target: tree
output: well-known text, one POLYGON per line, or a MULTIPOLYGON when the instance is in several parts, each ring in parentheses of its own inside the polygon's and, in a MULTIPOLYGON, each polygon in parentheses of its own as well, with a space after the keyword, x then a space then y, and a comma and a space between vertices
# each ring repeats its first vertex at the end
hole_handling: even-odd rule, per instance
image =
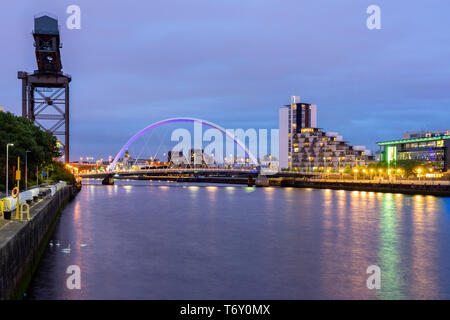
POLYGON ((21 185, 25 187, 24 181, 25 177, 25 159, 27 156, 28 170, 28 182, 31 184, 36 181, 36 169, 59 162, 55 160, 61 156, 57 144, 57 139, 49 133, 43 131, 29 120, 25 118, 16 116, 8 112, 0 112, 0 187, 3 192, 6 175, 6 147, 7 143, 12 143, 15 145, 9 148, 9 179, 13 180, 13 166, 17 167, 17 157, 20 157, 20 169, 22 172, 21 179, 22 177, 21 185), (27 149, 31 152, 26 154, 27 149))
POLYGON ((424 173, 429 171, 428 170, 432 168, 431 164, 420 160, 410 159, 412 160, 400 160, 388 162, 384 161, 376 163, 377 168, 386 169, 390 169, 395 170, 400 169, 403 175, 407 178, 412 176, 416 176, 418 172, 417 169, 421 169, 424 173))

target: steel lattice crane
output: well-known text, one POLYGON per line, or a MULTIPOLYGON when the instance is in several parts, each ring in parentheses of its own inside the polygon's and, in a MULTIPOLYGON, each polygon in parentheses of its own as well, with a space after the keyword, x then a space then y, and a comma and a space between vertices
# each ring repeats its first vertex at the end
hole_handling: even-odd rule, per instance
POLYGON ((69 154, 70 139, 69 120, 69 84, 71 81, 71 75, 63 74, 60 50, 61 44, 57 17, 56 19, 47 14, 35 17, 33 34, 37 66, 37 70, 30 74, 23 71, 18 71, 18 78, 22 80, 22 116, 31 120, 43 130, 48 132, 56 136, 60 145, 60 149, 66 163, 70 161, 69 154))

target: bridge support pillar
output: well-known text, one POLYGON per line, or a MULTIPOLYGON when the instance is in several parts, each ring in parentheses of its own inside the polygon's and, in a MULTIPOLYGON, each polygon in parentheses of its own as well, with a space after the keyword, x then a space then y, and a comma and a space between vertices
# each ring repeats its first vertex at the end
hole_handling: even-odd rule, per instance
POLYGON ((262 175, 258 175, 257 179, 256 177, 255 186, 258 187, 268 187, 270 183, 269 178, 268 180, 267 176, 262 175))
POLYGON ((105 185, 114 185, 114 180, 112 176, 108 176, 106 177, 102 180, 102 184, 105 185))

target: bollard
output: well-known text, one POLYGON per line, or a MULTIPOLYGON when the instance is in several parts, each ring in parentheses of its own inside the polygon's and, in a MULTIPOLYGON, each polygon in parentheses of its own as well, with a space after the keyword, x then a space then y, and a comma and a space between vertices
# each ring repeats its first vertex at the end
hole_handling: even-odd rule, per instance
POLYGON ((5 198, 0 201, 1 211, 2 218, 6 220, 5 215, 5 209, 8 213, 11 209, 10 207, 10 203, 9 199, 5 198), (7 203, 7 207, 6 205, 7 203))
POLYGON ((9 199, 5 198, 3 199, 1 200, 3 201, 1 201, 3 205, 2 208, 5 209, 7 208, 8 211, 10 210, 10 204, 9 199), (7 207, 5 205, 7 202, 7 207))
POLYGON ((21 220, 24 221, 24 207, 26 208, 27 220, 28 222, 30 219, 30 208, 28 204, 27 203, 23 203, 20 207, 21 215, 21 220))

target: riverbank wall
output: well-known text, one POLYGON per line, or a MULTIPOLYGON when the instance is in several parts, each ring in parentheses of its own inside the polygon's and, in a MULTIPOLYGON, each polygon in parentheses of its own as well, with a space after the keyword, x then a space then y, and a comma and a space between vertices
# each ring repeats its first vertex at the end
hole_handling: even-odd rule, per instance
MULTIPOLYGON (((428 184, 421 184, 413 183, 409 184, 403 183, 373 182, 337 181, 329 181, 306 179, 284 178, 273 178, 267 176, 269 181, 268 186, 286 187, 326 189, 373 192, 392 193, 397 193, 415 195, 429 195, 450 197, 450 185, 442 183, 428 184)), ((161 180, 181 182, 206 183, 214 183, 235 184, 248 185, 252 186, 256 184, 256 179, 250 179, 243 177, 186 177, 182 178, 176 177, 151 177, 144 180, 161 180)))
POLYGON ((30 212, 31 217, 29 221, 19 221, 11 220, 7 224, 0 228, 0 300, 13 299, 21 299, 26 288, 30 281, 32 276, 38 265, 41 256, 52 234, 63 207, 75 196, 78 191, 77 187, 73 186, 65 186, 52 195, 50 194, 31 207, 30 212))
POLYGON ((354 182, 346 181, 318 181, 310 180, 288 179, 275 179, 270 181, 272 186, 306 188, 330 189, 337 190, 362 191, 371 192, 393 193, 397 193, 415 195, 430 195, 448 197, 450 196, 450 185, 446 184, 413 184, 391 183, 354 182))

